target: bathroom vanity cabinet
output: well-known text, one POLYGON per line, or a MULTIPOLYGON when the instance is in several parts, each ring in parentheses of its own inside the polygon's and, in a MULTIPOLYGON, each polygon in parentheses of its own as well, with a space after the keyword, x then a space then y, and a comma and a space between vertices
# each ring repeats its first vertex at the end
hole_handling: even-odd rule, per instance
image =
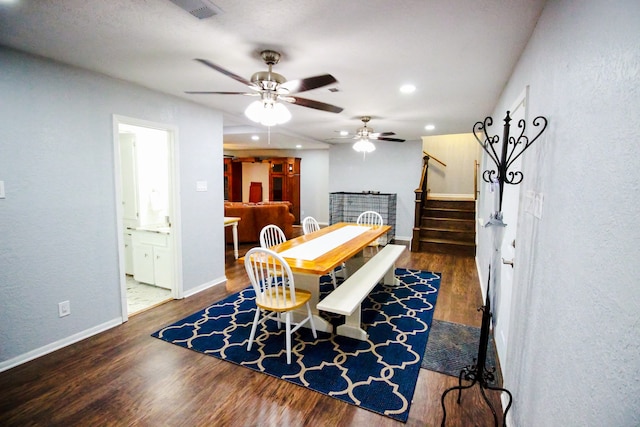
POLYGON ((137 229, 132 231, 133 262, 134 278, 137 281, 168 289, 172 289, 174 273, 172 251, 170 235, 168 229, 137 229))

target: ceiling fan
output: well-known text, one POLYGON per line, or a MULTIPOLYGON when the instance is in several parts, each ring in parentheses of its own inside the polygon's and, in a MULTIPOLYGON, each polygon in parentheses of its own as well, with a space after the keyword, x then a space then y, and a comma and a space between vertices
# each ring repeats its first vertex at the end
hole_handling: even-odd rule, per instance
POLYGON ((331 138, 331 140, 342 139, 367 140, 375 140, 397 142, 405 142, 405 139, 395 138, 390 137, 396 134, 393 132, 375 132, 372 128, 368 127, 368 123, 371 119, 371 116, 362 116, 361 119, 364 125, 357 130, 355 134, 347 134, 340 137, 331 138))
MULTIPOLYGON (((272 67, 280 61, 281 54, 272 50, 265 50, 261 52, 261 57, 268 67, 268 71, 260 71, 253 74, 249 80, 235 74, 205 59, 196 58, 196 60, 209 67, 247 86, 252 92, 195 91, 188 91, 184 93, 196 94, 242 95, 260 97, 260 101, 252 103, 245 113, 251 120, 258 121, 251 117, 250 108, 254 106, 254 112, 262 113, 266 110, 282 107, 277 101, 282 101, 327 112, 339 113, 344 109, 333 105, 292 95, 298 93, 326 86, 338 82, 330 73, 302 79, 287 81, 285 77, 272 71, 272 67)), ((285 109, 286 113, 290 117, 290 113, 285 109)))

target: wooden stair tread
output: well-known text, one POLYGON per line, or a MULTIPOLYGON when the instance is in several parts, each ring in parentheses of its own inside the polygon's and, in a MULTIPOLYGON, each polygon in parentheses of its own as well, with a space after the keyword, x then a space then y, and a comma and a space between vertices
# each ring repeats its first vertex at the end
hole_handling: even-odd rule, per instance
POLYGON ((428 243, 447 244, 465 246, 475 246, 475 242, 467 242, 456 240, 445 239, 429 238, 420 238, 420 242, 423 243, 428 243))
POLYGON ((430 227, 422 227, 421 225, 420 230, 423 231, 446 232, 457 233, 466 233, 475 234, 475 230, 453 229, 446 228, 430 227))
POLYGON ((453 208, 432 207, 424 207, 423 210, 445 211, 446 212, 471 212, 475 213, 475 209, 471 209, 453 208))
POLYGON ((438 221, 450 221, 471 222, 476 222, 476 220, 475 219, 457 218, 444 218, 437 216, 433 216, 423 215, 419 218, 424 219, 430 219, 438 221))

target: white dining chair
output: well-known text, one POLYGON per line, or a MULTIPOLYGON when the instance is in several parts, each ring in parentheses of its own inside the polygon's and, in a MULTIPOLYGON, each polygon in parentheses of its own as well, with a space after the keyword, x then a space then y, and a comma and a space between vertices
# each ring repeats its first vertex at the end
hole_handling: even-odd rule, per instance
POLYGON ((291 335, 308 321, 315 339, 317 335, 309 302, 311 298, 311 292, 295 288, 294 277, 290 267, 285 259, 272 250, 264 248, 252 248, 245 255, 245 268, 256 295, 256 311, 246 351, 250 351, 254 340, 258 325, 270 319, 275 320, 280 328, 280 322, 284 319, 286 334, 286 344, 287 364, 291 364, 291 335), (292 321, 292 311, 306 307, 307 316, 298 323, 292 321), (295 328, 291 328, 292 322, 295 328))
POLYGON ((262 228, 259 238, 260 242, 260 246, 263 248, 269 248, 276 245, 286 242, 286 237, 283 231, 278 226, 273 224, 270 224, 262 228))
MULTIPOLYGON (((315 218, 309 216, 304 218, 302 223, 303 229, 303 234, 306 235, 313 232, 321 230, 319 224, 315 218)), ((333 269, 329 274, 331 278, 334 289, 337 288, 336 272, 333 269)), ((344 270, 346 273, 346 266, 343 266, 344 270)))
MULTIPOLYGON (((381 215, 377 212, 373 211, 365 211, 360 214, 357 219, 356 223, 359 225, 365 225, 375 227, 384 225, 383 219, 381 215)), ((367 246, 371 247, 375 247, 376 251, 379 251, 380 244, 379 239, 376 239, 367 246)))
POLYGON ((303 227, 303 234, 308 234, 312 232, 320 230, 320 228, 319 224, 316 219, 310 216, 308 216, 303 219, 302 225, 303 227))

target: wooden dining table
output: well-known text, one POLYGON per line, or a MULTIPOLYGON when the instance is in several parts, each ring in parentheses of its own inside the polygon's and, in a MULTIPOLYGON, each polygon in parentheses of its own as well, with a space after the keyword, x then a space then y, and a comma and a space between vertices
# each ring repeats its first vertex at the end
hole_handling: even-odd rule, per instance
MULTIPOLYGON (((366 226, 341 222, 329 226, 312 233, 303 235, 270 248, 280 254, 288 263, 293 273, 296 288, 308 290, 312 295, 310 303, 315 326, 318 331, 332 332, 332 325, 319 315, 317 308, 320 294, 320 278, 345 263, 349 274, 353 273, 364 264, 364 250, 369 244, 382 236, 392 229, 389 225, 375 226, 366 226)), ((293 313, 296 321, 304 317, 306 313, 293 313)))

